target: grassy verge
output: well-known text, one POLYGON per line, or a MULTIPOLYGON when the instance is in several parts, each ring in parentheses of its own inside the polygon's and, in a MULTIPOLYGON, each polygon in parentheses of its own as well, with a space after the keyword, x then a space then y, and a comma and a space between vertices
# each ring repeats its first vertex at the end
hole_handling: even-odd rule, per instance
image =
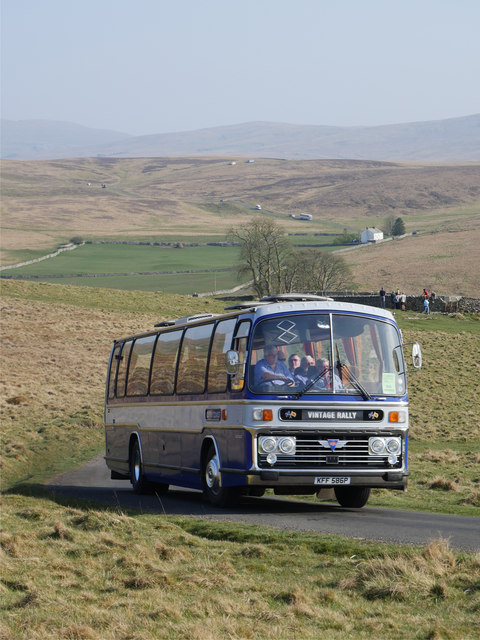
POLYGON ((133 514, 107 509, 60 505, 46 499, 9 495, 3 498, 3 530, 0 536, 2 559, 2 619, 0 631, 4 640, 77 639, 101 640, 134 638, 138 640, 243 638, 262 639, 373 638, 472 639, 476 636, 480 603, 480 556, 452 552, 444 540, 432 541, 426 548, 347 541, 340 537, 290 533, 258 526, 219 524, 184 518, 133 514))

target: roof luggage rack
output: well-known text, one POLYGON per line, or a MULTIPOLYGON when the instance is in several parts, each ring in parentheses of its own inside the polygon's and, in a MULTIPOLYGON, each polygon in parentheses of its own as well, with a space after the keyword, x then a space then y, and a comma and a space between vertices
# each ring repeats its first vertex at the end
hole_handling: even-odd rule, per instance
POLYGON ((334 299, 330 297, 311 294, 295 293, 283 293, 269 296, 265 296, 260 299, 260 302, 284 302, 307 301, 333 301, 334 299))
POLYGON ((250 302, 242 302, 226 307, 223 308, 226 310, 243 310, 254 309, 260 306, 263 306, 269 303, 267 302, 256 301, 252 301, 250 302))
POLYGON ((294 293, 283 293, 263 297, 258 301, 247 301, 238 303, 224 308, 226 310, 246 310, 250 309, 254 310, 258 307, 267 305, 272 303, 279 302, 311 301, 333 301, 334 299, 330 297, 312 294, 294 293))

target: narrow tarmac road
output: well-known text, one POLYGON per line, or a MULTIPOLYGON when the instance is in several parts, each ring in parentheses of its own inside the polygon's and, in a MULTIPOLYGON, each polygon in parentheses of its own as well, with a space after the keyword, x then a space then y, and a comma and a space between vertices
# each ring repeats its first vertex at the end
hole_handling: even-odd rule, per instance
POLYGON ((405 544, 427 544, 432 539, 447 538, 452 548, 480 552, 480 518, 446 515, 367 507, 360 509, 346 509, 334 504, 318 503, 274 497, 246 498, 235 508, 219 509, 204 501, 201 492, 172 487, 166 495, 138 495, 133 492, 128 481, 112 480, 101 454, 82 467, 57 476, 49 481, 47 486, 54 494, 84 499, 120 507, 173 515, 183 515, 218 521, 238 522, 270 526, 287 530, 336 534, 357 539, 364 539, 405 544))

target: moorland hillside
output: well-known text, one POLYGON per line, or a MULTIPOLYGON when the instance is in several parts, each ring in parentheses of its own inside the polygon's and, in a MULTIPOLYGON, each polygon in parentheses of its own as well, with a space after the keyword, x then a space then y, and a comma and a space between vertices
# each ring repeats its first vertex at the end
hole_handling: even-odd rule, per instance
POLYGON ((353 267, 356 281, 364 287, 397 286, 413 293, 428 285, 449 294, 478 295, 480 231, 480 163, 434 164, 407 164, 346 160, 315 160, 291 161, 260 158, 251 163, 245 158, 191 158, 91 158, 28 162, 2 161, 2 264, 16 263, 20 250, 47 251, 77 235, 87 239, 141 240, 224 239, 230 225, 243 225, 257 215, 270 216, 285 227, 286 233, 341 233, 345 229, 358 232, 368 226, 382 227, 389 216, 402 217, 408 233, 416 232, 415 236, 371 250, 344 253, 344 257, 353 267), (298 213, 311 212, 313 220, 307 223, 298 220, 298 213))

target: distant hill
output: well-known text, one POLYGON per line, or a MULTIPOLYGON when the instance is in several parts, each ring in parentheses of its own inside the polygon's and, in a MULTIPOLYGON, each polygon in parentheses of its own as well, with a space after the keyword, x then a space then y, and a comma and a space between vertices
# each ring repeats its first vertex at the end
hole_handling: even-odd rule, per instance
POLYGON ((127 140, 131 136, 127 134, 108 130, 95 129, 68 122, 61 122, 45 120, 27 120, 17 121, 1 119, 1 157, 7 159, 17 159, 21 160, 32 159, 50 159, 64 157, 85 157, 82 149, 89 145, 92 149, 116 142, 127 140))
POLYGON ((255 122, 183 132, 149 135, 137 137, 117 132, 92 129, 74 124, 44 121, 2 121, 2 158, 19 159, 48 159, 72 157, 114 157, 243 156, 295 159, 347 159, 414 162, 453 162, 480 161, 480 114, 443 120, 368 127, 335 127, 262 122, 255 122))

